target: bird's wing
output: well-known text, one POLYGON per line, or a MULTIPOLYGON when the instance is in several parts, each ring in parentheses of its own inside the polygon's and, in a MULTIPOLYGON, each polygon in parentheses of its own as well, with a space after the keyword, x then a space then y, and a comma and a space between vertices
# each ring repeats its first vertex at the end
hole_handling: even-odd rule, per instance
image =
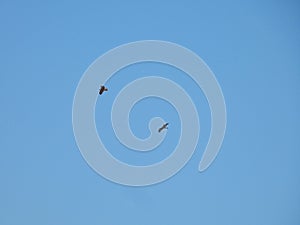
POLYGON ((101 85, 100 92, 99 91, 100 95, 103 93, 104 89, 103 85, 102 87, 101 85))

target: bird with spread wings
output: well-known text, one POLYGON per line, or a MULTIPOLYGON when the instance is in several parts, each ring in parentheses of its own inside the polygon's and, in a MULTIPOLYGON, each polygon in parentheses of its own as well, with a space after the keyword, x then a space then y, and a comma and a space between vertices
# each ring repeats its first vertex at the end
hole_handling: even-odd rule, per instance
POLYGON ((158 132, 160 132, 165 129, 169 129, 168 128, 169 123, 165 123, 163 126, 158 129, 158 132))
POLYGON ((99 94, 102 95, 104 91, 108 91, 108 90, 105 86, 101 85, 99 90, 99 94))

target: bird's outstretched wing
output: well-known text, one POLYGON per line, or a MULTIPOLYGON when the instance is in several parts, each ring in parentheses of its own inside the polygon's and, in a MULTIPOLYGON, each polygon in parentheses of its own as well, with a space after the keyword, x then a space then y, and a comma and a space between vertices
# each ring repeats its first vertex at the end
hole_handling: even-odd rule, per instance
POLYGON ((104 89, 104 87, 102 85, 99 90, 99 94, 101 95, 103 93, 104 89))

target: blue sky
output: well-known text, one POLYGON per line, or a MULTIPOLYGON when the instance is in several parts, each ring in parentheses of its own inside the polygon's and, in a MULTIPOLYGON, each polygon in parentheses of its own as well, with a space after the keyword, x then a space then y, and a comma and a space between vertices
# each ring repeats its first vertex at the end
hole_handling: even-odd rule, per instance
MULTIPOLYGON (((0 120, 0 224, 22 225, 59 224, 128 224, 133 225, 172 224, 207 225, 230 224, 297 225, 300 221, 300 141, 299 137, 300 93, 300 4, 296 1, 173 1, 76 1, 5 1, 0 1, 0 27, 1 31, 0 54, 1 65, 0 88, 1 115, 0 120), (197 167, 208 139, 210 126, 209 109, 203 95, 199 100, 201 131, 199 143, 195 153, 187 165, 174 177, 162 183, 146 187, 133 188, 111 183, 94 172, 83 159, 76 145, 72 128, 72 103, 77 84, 86 69, 96 58, 118 45, 145 39, 156 39, 174 42, 189 48, 200 56, 214 72, 222 88, 227 107, 228 118, 226 135, 219 155, 207 171, 198 174, 197 167)), ((133 130, 142 137, 147 134, 143 126, 155 112, 146 109, 150 103, 162 108, 160 115, 173 119, 170 135, 178 135, 178 118, 171 106, 157 99, 153 99, 148 102, 142 102, 133 109, 133 130)), ((146 158, 131 152, 121 154, 113 137, 108 133, 106 139, 107 145, 116 146, 113 155, 131 163, 147 163, 159 160, 170 153, 161 151, 146 158)), ((171 69, 155 65, 138 65, 128 71, 161 71, 177 73, 171 69)), ((189 90, 192 96, 201 94, 186 77, 178 76, 178 82, 189 90)), ((118 79, 117 74, 108 85, 118 88, 131 80, 118 79)), ((167 138, 165 144, 175 145, 176 138, 167 138)), ((111 95, 104 100, 109 103, 117 91, 111 91, 111 95)), ((97 101, 97 113, 100 106, 97 101)))

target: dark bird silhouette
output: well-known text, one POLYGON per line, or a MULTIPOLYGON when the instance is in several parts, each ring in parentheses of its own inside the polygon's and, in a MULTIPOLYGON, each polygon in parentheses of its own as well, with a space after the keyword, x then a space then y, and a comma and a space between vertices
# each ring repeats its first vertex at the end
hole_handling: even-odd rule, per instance
POLYGON ((170 123, 167 123, 163 125, 163 126, 158 129, 158 132, 160 132, 164 129, 168 129, 168 124, 170 123))
POLYGON ((99 93, 101 96, 104 91, 108 91, 108 89, 104 86, 100 86, 99 93))

